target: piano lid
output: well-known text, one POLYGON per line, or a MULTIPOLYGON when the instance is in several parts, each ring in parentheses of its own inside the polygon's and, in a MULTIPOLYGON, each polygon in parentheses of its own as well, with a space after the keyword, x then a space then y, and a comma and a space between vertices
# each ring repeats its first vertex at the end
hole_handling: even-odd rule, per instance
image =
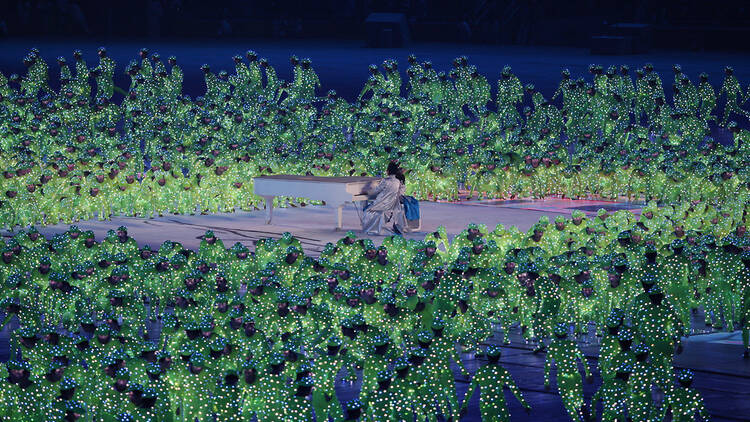
POLYGON ((293 175, 270 175, 266 176, 255 177, 254 180, 264 179, 281 180, 299 181, 303 182, 344 183, 371 182, 371 181, 380 180, 380 178, 374 177, 335 177, 315 176, 293 175))

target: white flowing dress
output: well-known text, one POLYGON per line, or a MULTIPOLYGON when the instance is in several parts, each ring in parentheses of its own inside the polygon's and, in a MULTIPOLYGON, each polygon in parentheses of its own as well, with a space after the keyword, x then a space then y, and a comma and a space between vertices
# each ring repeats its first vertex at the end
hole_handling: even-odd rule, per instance
POLYGON ((400 231, 405 230, 406 224, 404 211, 401 199, 405 192, 405 185, 394 176, 390 175, 380 181, 375 189, 371 194, 377 195, 372 204, 365 209, 364 215, 362 221, 363 230, 369 234, 380 234, 383 218, 388 222, 393 221, 394 227, 400 231))

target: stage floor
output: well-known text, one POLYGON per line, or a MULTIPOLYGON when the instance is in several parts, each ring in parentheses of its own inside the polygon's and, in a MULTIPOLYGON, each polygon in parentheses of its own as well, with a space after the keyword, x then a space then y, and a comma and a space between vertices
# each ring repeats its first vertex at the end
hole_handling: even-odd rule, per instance
MULTIPOLYGON (((364 236, 356 209, 348 203, 343 210, 343 231, 335 231, 336 217, 334 208, 317 206, 274 208, 273 224, 265 225, 265 210, 205 215, 165 215, 150 219, 123 217, 114 218, 110 221, 82 221, 75 224, 82 230, 92 230, 98 240, 104 239, 107 231, 122 225, 128 226, 129 234, 141 244, 156 248, 166 239, 179 242, 188 248, 197 249, 204 231, 211 229, 228 247, 239 241, 252 250, 257 239, 269 237, 278 237, 287 230, 299 238, 307 255, 318 255, 327 242, 336 242, 350 229, 360 236, 364 236)), ((638 215, 641 205, 608 201, 552 199, 540 200, 503 200, 484 201, 474 200, 455 202, 420 202, 422 221, 422 231, 406 234, 406 238, 421 239, 443 225, 451 238, 462 231, 471 223, 485 224, 491 230, 501 223, 506 227, 515 226, 525 232, 544 215, 552 220, 559 215, 569 217, 574 210, 581 210, 592 218, 601 207, 612 212, 625 208, 638 215)), ((44 235, 48 236, 68 230, 66 224, 38 228, 44 235)), ((392 233, 384 229, 381 236, 372 237, 375 243, 379 244, 385 236, 392 233)), ((3 231, 4 236, 11 235, 3 231)))

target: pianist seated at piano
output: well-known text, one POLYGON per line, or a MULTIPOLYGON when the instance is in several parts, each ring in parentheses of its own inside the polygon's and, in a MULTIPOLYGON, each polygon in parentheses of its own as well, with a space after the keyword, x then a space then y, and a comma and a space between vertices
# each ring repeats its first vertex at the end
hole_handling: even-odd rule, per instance
POLYGON ((388 224, 393 223, 392 231, 397 234, 404 232, 407 228, 402 198, 405 192, 405 179, 404 172, 396 161, 391 161, 388 165, 386 175, 378 184, 373 191, 369 192, 370 196, 375 198, 373 202, 365 206, 362 221, 363 231, 370 235, 380 235, 383 219, 388 224))

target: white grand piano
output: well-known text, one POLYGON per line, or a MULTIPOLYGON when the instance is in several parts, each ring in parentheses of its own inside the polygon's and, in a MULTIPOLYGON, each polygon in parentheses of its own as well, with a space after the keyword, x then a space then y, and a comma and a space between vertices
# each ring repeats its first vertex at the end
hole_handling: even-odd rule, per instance
POLYGON ((380 179, 373 177, 330 177, 287 175, 272 175, 253 178, 254 193, 264 198, 266 205, 266 224, 271 224, 273 215, 273 201, 275 196, 284 196, 296 198, 304 198, 324 201, 326 206, 337 208, 337 230, 342 230, 342 212, 344 204, 348 202, 363 201, 369 199, 368 192, 374 190, 380 179))

